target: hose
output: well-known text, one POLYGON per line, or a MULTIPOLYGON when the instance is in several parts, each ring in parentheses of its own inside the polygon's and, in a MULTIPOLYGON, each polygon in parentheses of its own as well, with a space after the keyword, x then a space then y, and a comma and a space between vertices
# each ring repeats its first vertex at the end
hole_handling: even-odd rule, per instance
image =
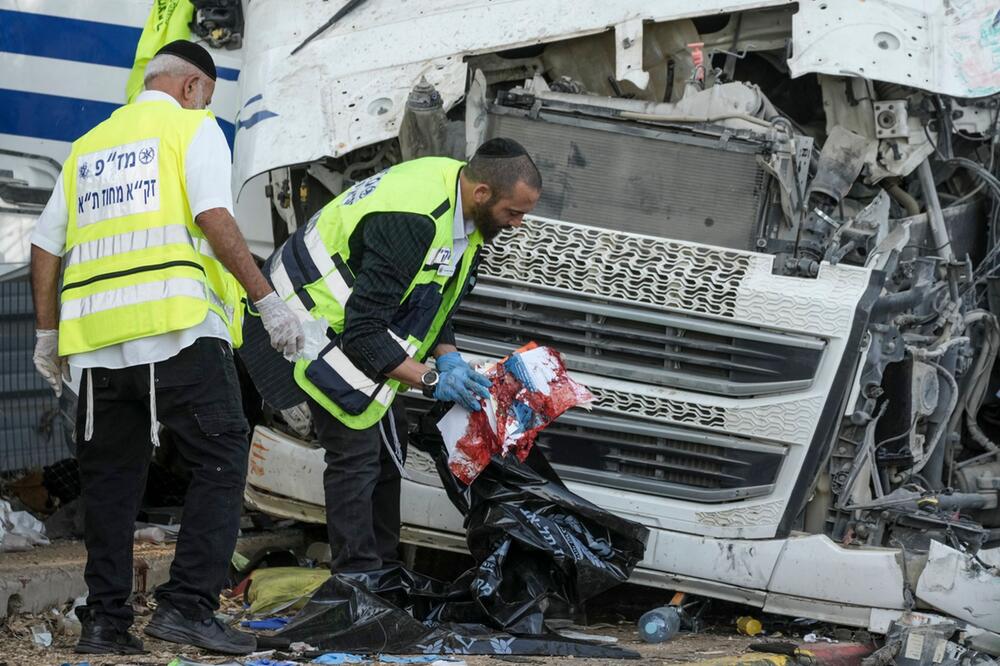
POLYGON ((922 348, 907 346, 907 350, 915 357, 924 360, 940 358, 951 348, 960 344, 967 344, 972 341, 966 336, 957 336, 934 348, 922 348))
POLYGON ((885 188, 888 194, 905 209, 907 217, 913 217, 920 214, 920 208, 918 203, 915 198, 903 189, 897 182, 885 188))
POLYGON ((966 326, 976 323, 982 323, 986 327, 985 342, 973 368, 971 384, 964 405, 965 423, 972 438, 988 452, 1000 451, 1000 445, 992 441, 979 426, 976 417, 988 388, 989 378, 989 370, 995 361, 1000 347, 1000 327, 995 316, 990 311, 978 310, 967 314, 964 320, 966 326))
POLYGON ((914 465, 912 472, 914 474, 919 473, 927 463, 946 432, 951 430, 949 423, 952 414, 953 414, 958 402, 959 389, 956 381, 950 372, 940 365, 931 361, 926 361, 926 363, 937 370, 939 374, 945 378, 949 385, 951 392, 948 406, 945 411, 940 423, 934 434, 934 438, 926 450, 920 463, 914 465))

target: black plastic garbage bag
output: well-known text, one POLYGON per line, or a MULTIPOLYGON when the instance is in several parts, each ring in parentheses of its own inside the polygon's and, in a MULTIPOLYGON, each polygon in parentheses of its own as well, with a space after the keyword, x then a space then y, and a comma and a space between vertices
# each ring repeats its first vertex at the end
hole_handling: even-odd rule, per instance
POLYGON ((440 438, 425 424, 420 434, 411 436, 411 443, 434 456, 441 479, 450 499, 464 515, 469 549, 478 564, 451 583, 437 581, 397 566, 377 572, 335 575, 325 584, 278 635, 290 641, 305 641, 322 649, 374 653, 569 655, 599 658, 634 658, 638 654, 617 647, 572 640, 545 631, 544 619, 554 611, 570 614, 590 598, 627 580, 644 553, 648 529, 610 513, 570 492, 536 447, 523 464, 514 457, 496 457, 469 487, 454 478, 447 465, 447 455, 440 438))
POLYGON ((618 659, 639 658, 638 653, 613 646, 569 639, 554 634, 536 635, 516 635, 474 623, 439 623, 432 621, 421 622, 419 606, 431 600, 458 594, 457 587, 415 574, 400 567, 393 568, 369 574, 337 574, 315 592, 309 602, 277 635, 285 642, 304 641, 322 650, 371 654, 490 654, 547 655, 618 659), (407 600, 406 591, 415 602, 408 611, 386 600, 391 596, 407 600))
MULTIPOLYGON (((468 548, 479 565, 458 580, 467 582, 474 601, 492 626, 517 633, 540 634, 545 614, 552 606, 571 612, 589 598, 626 581, 643 554, 649 530, 640 525, 611 514, 567 490, 538 448, 533 448, 524 464, 512 456, 505 458, 493 457, 491 463, 469 487, 452 476, 442 449, 432 450, 441 479, 452 501, 465 516, 468 548)), ((469 616, 448 603, 431 616, 439 620, 463 620, 469 616)))

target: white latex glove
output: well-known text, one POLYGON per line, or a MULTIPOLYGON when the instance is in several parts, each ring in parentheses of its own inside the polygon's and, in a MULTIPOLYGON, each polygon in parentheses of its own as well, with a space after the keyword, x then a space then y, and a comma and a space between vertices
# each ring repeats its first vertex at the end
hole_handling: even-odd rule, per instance
POLYGON ((264 328, 268 332, 272 346, 284 356, 290 362, 297 359, 304 346, 305 338, 302 326, 298 318, 281 298, 275 292, 271 292, 254 304, 260 314, 264 328))
POLYGON ((58 330, 36 330, 36 344, 33 356, 33 361, 38 372, 45 378, 57 397, 61 397, 63 379, 70 380, 69 366, 66 358, 58 356, 58 330))

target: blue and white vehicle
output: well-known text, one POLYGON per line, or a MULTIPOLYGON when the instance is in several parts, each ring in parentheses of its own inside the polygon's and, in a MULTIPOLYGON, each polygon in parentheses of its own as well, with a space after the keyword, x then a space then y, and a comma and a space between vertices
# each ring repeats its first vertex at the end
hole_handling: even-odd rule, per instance
MULTIPOLYGON (((0 265, 11 269, 27 261, 28 241, 33 220, 47 200, 63 160, 68 156, 71 142, 108 117, 126 98, 126 82, 133 66, 137 44, 150 12, 150 0, 110 0, 98 2, 75 2, 71 0, 0 0, 0 181, 5 187, 0 193, 3 222, 0 226, 0 265)), ((235 138, 240 101, 239 79, 243 58, 241 49, 210 48, 217 65, 218 80, 211 108, 231 145, 235 138)), ((266 254, 270 245, 270 223, 266 209, 243 206, 239 211, 246 222, 245 230, 256 251, 266 254)))
MULTIPOLYGON (((459 346, 470 358, 494 359, 530 340, 555 346, 598 399, 592 414, 569 412, 537 440, 573 491, 652 530, 636 582, 757 605, 770 612, 808 616, 883 632, 898 618, 949 616, 959 623, 969 644, 1000 653, 1000 448, 994 400, 1000 297, 1000 13, 992 0, 801 0, 607 1, 368 0, 299 48, 344 3, 319 0, 255 0, 241 5, 240 49, 213 49, 217 63, 235 73, 218 87, 213 108, 232 127, 237 217, 261 257, 346 187, 403 159, 428 154, 463 156, 490 135, 514 136, 535 155, 546 183, 539 208, 518 233, 498 238, 484 261, 479 283, 455 319, 459 346)), ((0 0, 0 147, 11 178, 44 190, 73 139, 119 103, 148 1, 0 0)), ((247 504, 275 515, 323 522, 322 461, 305 409, 267 414, 255 425, 247 504)), ((462 519, 446 498, 429 458, 413 451, 404 485, 404 541, 444 549, 464 549, 462 519)), ((237 3, 198 0, 204 20, 237 3)), ((415 413, 428 405, 410 397, 415 413)))

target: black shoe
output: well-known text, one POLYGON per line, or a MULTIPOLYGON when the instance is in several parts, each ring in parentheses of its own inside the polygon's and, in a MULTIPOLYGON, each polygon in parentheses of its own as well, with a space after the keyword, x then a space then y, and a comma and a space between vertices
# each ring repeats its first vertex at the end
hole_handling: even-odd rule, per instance
POLYGON ((256 650, 256 640, 254 636, 228 627, 214 617, 204 620, 191 620, 185 617, 181 613, 171 606, 161 603, 157 608, 149 624, 145 627, 144 632, 148 635, 161 640, 176 643, 190 645, 214 652, 236 655, 246 655, 256 650))
POLYGON ((128 655, 149 654, 144 648, 142 641, 127 630, 120 630, 108 621, 94 620, 81 621, 81 636, 75 648, 75 652, 81 654, 105 654, 128 655))

